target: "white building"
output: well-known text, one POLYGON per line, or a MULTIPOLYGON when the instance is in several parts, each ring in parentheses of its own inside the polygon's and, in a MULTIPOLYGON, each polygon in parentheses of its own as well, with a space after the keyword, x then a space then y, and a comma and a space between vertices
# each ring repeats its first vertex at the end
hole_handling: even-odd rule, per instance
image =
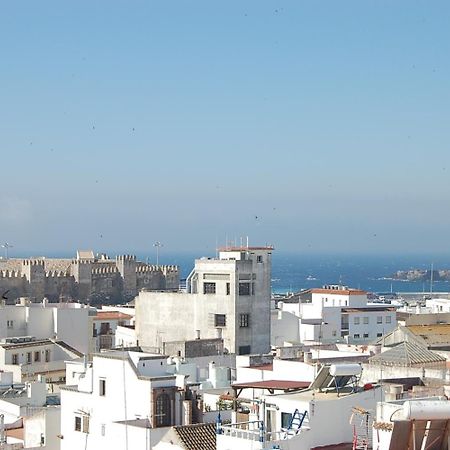
MULTIPOLYGON (((290 449, 309 450, 329 445, 348 444, 353 441, 353 428, 350 422, 354 407, 365 409, 374 409, 377 402, 383 399, 382 389, 378 386, 359 387, 357 379, 361 372, 360 365, 332 365, 323 367, 309 387, 298 392, 276 393, 262 395, 258 401, 253 401, 250 407, 249 419, 245 424, 237 422, 222 426, 221 433, 217 437, 217 450, 242 450, 274 448, 286 450, 290 449)), ((272 385, 273 390, 289 389, 287 382, 279 382, 279 385, 272 385)))
POLYGON ((164 342, 223 337, 226 352, 242 354, 257 353, 267 353, 270 349, 270 308, 271 286, 271 261, 272 247, 239 247, 222 249, 218 259, 204 258, 195 261, 195 267, 187 279, 187 292, 141 292, 136 299, 136 333, 140 346, 161 351, 164 342))
POLYGON ((93 341, 92 336, 92 315, 95 315, 95 309, 78 303, 48 303, 45 298, 42 303, 32 303, 24 299, 20 305, 0 305, 0 339, 5 338, 28 336, 32 336, 37 339, 45 339, 50 338, 63 341, 77 350, 85 354, 92 352, 93 341))
POLYGON ((130 326, 133 319, 133 316, 117 311, 107 311, 99 310, 95 316, 93 316, 93 336, 95 340, 95 351, 99 351, 103 349, 112 349, 116 344, 116 331, 119 326, 123 327, 130 326))
POLYGON ((313 342, 323 343, 344 341, 349 343, 362 344, 373 342, 381 336, 393 330, 397 325, 395 308, 384 305, 369 304, 367 298, 367 292, 338 285, 327 285, 322 288, 305 291, 298 296, 298 302, 279 302, 281 314, 273 315, 272 334, 272 344, 277 345, 282 345, 283 339, 283 329, 286 329, 286 337, 291 341, 298 335, 299 341, 304 343, 313 342), (298 334, 295 325, 294 316, 298 317, 298 334))
POLYGON ((193 400, 188 398, 190 393, 185 388, 185 376, 171 373, 165 356, 133 352, 109 351, 94 355, 92 363, 80 361, 67 363, 67 386, 61 388, 61 419, 62 449, 82 448, 88 450, 104 448, 121 450, 125 448, 142 449, 148 448, 149 438, 155 444, 170 426, 182 424, 192 411, 193 400))
POLYGON ((20 338, 7 338, 0 342, 0 370, 13 373, 13 383, 22 383, 26 381, 36 380, 40 376, 45 377, 46 383, 59 385, 65 382, 65 361, 78 359, 82 354, 62 341, 47 339, 36 339, 33 337, 22 337, 20 338))

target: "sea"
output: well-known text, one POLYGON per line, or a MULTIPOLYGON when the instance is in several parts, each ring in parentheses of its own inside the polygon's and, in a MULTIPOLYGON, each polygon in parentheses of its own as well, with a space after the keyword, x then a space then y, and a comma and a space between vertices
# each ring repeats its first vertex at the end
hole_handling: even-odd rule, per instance
MULTIPOLYGON (((430 291, 430 282, 422 282, 402 281, 389 279, 397 270, 424 269, 430 269, 432 263, 434 270, 445 269, 450 269, 450 255, 409 255, 405 256, 393 255, 388 256, 378 255, 307 255, 274 251, 272 259, 272 292, 277 293, 295 292, 307 288, 321 287, 326 284, 342 284, 353 288, 357 288, 376 293, 397 292, 422 292, 426 293, 430 291)), ((194 259, 198 258, 198 254, 160 254, 160 264, 176 264, 180 266, 182 279, 187 277, 193 267, 194 259)), ((432 288, 433 292, 450 292, 450 282, 435 281, 432 288)))
MULTIPOLYGON (((356 255, 310 254, 292 253, 274 250, 272 257, 272 293, 281 293, 294 292, 304 289, 320 287, 326 284, 340 284, 376 293, 383 293, 430 292, 430 282, 415 281, 415 282, 388 279, 398 270, 423 269, 430 269, 433 263, 433 270, 450 269, 450 255, 427 255, 423 254, 411 255, 356 255)), ((179 265, 181 273, 181 278, 186 278, 193 268, 195 259, 204 256, 214 258, 215 254, 204 254, 200 252, 187 252, 181 253, 168 252, 161 248, 159 256, 159 263, 179 265)), ((435 281, 432 288, 433 292, 450 292, 450 282, 435 281)), ((156 256, 154 252, 134 252, 139 260, 155 263, 156 256)), ((45 255, 49 257, 64 257, 73 258, 73 254, 62 253, 45 255)), ((12 257, 29 257, 28 253, 24 252, 12 257)), ((122 252, 109 252, 111 257, 122 252)))

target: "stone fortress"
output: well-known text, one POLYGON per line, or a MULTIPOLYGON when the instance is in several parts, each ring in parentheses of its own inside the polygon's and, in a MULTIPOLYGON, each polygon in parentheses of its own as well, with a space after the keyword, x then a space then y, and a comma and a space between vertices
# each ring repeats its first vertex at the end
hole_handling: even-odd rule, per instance
POLYGON ((76 259, 35 258, 31 259, 0 259, 0 296, 5 295, 8 303, 14 303, 19 297, 28 297, 33 301, 41 301, 45 297, 52 301, 64 300, 68 301, 72 300, 87 301, 92 304, 103 303, 116 303, 130 300, 135 297, 141 289, 174 291, 179 289, 179 270, 177 266, 152 265, 139 261, 132 255, 120 255, 111 260, 106 254, 94 256, 93 251, 78 251, 76 259))

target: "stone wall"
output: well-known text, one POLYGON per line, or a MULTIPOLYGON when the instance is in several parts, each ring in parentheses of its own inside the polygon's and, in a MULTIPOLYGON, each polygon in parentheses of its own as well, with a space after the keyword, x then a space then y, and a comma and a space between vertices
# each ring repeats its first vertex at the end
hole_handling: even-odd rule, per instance
POLYGON ((179 270, 177 266, 158 266, 150 265, 137 261, 134 255, 122 255, 113 260, 108 259, 90 260, 41 258, 37 259, 0 259, 0 296, 6 295, 8 303, 14 303, 20 297, 29 297, 35 301, 41 301, 45 296, 52 301, 57 301, 62 298, 86 301, 93 303, 116 303, 131 300, 141 289, 152 290, 177 290, 179 286, 179 270))

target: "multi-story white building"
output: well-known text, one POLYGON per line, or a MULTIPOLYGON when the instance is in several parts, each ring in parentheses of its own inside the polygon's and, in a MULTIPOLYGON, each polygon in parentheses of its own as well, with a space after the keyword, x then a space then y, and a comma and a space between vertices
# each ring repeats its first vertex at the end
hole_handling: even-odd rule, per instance
POLYGON ((19 338, 7 338, 0 342, 0 370, 12 372, 14 383, 22 383, 26 381, 35 380, 40 376, 44 377, 48 384, 55 383, 60 384, 65 382, 65 362, 70 360, 79 359, 82 354, 62 341, 47 339, 37 339, 33 337, 21 337, 19 338))
POLYGON ((281 314, 273 316, 272 333, 272 341, 276 346, 281 344, 283 336, 283 329, 286 329, 286 335, 292 338, 298 335, 300 342, 334 342, 343 341, 358 344, 373 342, 384 334, 388 333, 397 327, 396 309, 392 306, 368 304, 367 292, 338 285, 327 285, 322 288, 313 289, 303 292, 299 295, 298 302, 292 303, 280 303, 281 314), (295 325, 294 316, 298 317, 298 334, 295 325))
POLYGON ((52 338, 63 341, 84 354, 91 353, 93 349, 92 326, 92 318, 96 313, 95 309, 79 303, 49 303, 45 300, 39 303, 32 303, 27 299, 23 299, 20 305, 0 305, 0 339, 5 338, 28 336, 32 336, 38 339, 52 338))
POLYGON ((153 445, 167 431, 167 427, 182 424, 187 410, 192 412, 192 400, 186 399, 185 376, 171 373, 165 356, 133 352, 106 351, 94 355, 92 363, 80 361, 67 363, 67 386, 61 388, 61 421, 62 449, 82 448, 88 450, 103 448, 113 449, 138 448, 153 448, 146 446, 146 439, 153 439, 153 445), (144 432, 140 439, 133 431, 137 419, 144 426, 136 429, 144 432))
POLYGON ((202 338, 223 338, 226 351, 239 354, 264 353, 270 351, 270 309, 271 287, 271 261, 272 247, 234 247, 220 250, 218 259, 204 258, 195 261, 195 267, 187 279, 187 292, 141 292, 136 299, 136 332, 138 341, 141 346, 161 351, 164 343, 202 338))

